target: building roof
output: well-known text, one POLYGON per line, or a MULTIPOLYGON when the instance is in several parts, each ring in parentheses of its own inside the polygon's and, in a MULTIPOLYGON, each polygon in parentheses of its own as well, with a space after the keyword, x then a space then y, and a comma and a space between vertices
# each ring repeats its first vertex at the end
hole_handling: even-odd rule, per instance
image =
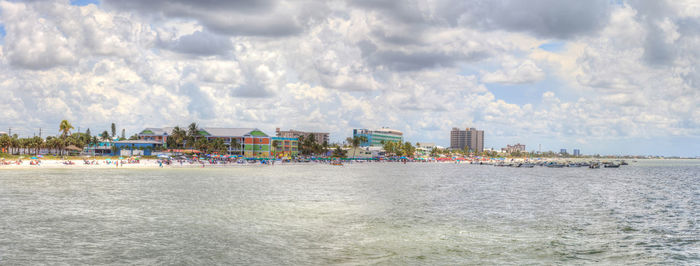
MULTIPOLYGON (((260 136, 269 136, 257 128, 224 128, 208 127, 199 128, 200 135, 214 137, 242 137, 247 135, 260 136)), ((170 135, 174 127, 166 127, 164 128, 147 128, 141 131, 139 135, 153 136, 157 136, 170 135)))
POLYGON ((163 143, 159 141, 143 140, 125 140, 121 141, 116 141, 113 143, 118 144, 161 144, 163 143))
POLYGON ((207 127, 202 129, 210 134, 210 136, 217 137, 240 137, 251 134, 251 132, 255 131, 259 131, 262 132, 258 129, 254 128, 211 128, 207 127))
POLYGON ((393 129, 387 128, 383 128, 379 129, 373 130, 374 132, 381 133, 388 133, 400 135, 404 135, 403 134, 401 131, 393 129))
POLYGON ((292 133, 309 134, 330 134, 327 132, 323 132, 305 131, 301 131, 293 129, 287 130, 280 130, 278 127, 276 131, 276 132, 285 133, 292 133))
POLYGON ((141 135, 155 135, 159 136, 166 135, 170 135, 173 129, 173 127, 165 127, 163 128, 147 128, 143 130, 138 134, 141 135))

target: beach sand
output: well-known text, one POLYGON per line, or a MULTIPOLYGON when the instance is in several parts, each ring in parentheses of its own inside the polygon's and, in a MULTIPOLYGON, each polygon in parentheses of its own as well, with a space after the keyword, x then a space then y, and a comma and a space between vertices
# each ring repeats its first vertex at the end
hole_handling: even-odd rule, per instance
MULTIPOLYGON (((138 163, 129 164, 125 159, 123 165, 120 160, 118 168, 113 160, 109 165, 106 160, 97 161, 98 164, 93 164, 87 165, 81 160, 74 160, 72 165, 68 165, 64 164, 64 160, 41 160, 40 165, 30 165, 30 160, 25 160, 19 165, 12 161, 12 164, 6 165, 0 164, 0 171, 10 169, 85 169, 132 168, 160 168, 158 160, 152 159, 143 159, 138 163)), ((201 168, 203 164, 197 163, 193 164, 185 163, 181 164, 174 162, 170 165, 163 165, 163 168, 201 168)), ((236 163, 223 165, 223 164, 212 165, 205 161, 205 167, 209 167, 236 166, 236 163)))

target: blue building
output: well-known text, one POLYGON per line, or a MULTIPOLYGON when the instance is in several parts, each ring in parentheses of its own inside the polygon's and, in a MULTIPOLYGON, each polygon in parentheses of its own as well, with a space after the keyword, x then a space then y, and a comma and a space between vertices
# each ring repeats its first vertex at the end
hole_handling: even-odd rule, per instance
POLYGON ((83 150, 84 154, 99 156, 108 156, 112 155, 112 147, 113 143, 110 141, 101 141, 95 144, 86 146, 83 150))
POLYGON ((159 141, 145 140, 126 140, 122 141, 117 141, 112 144, 116 147, 116 154, 112 155, 125 155, 123 156, 139 155, 150 156, 154 150, 158 147, 162 147, 163 143, 159 141), (121 152, 125 150, 127 152, 121 152))
POLYGON ((579 149, 573 149, 573 155, 576 156, 580 156, 581 154, 579 149))
POLYGON ((403 133, 397 130, 386 128, 382 128, 374 130, 364 129, 353 129, 353 137, 364 137, 368 140, 359 144, 361 147, 376 146, 383 146, 383 143, 390 142, 403 142, 403 133))

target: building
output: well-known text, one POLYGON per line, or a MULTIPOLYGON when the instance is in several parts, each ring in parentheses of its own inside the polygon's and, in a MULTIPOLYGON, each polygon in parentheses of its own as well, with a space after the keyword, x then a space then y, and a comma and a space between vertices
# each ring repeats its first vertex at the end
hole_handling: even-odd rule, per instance
POLYGON ((573 156, 581 156, 581 154, 579 149, 573 149, 573 156))
POLYGON ((0 131, 0 136, 5 136, 9 134, 6 132, 0 131))
POLYGON ((281 131, 280 128, 276 128, 276 137, 287 138, 299 138, 303 136, 303 138, 307 138, 313 136, 316 142, 321 144, 326 143, 330 143, 329 133, 319 132, 311 132, 299 131, 291 129, 287 131, 281 131))
POLYGON ((436 144, 435 143, 427 142, 416 142, 416 145, 415 145, 417 149, 431 150, 434 148, 436 148, 436 144))
MULTIPOLYGON (((256 128, 215 128, 205 127, 199 129, 199 133, 197 138, 205 138, 209 140, 218 139, 222 139, 227 148, 227 153, 232 154, 243 155, 247 157, 266 158, 270 157, 271 138, 267 134, 256 128)), ((172 131, 172 127, 164 128, 146 128, 138 134, 140 140, 150 140, 159 142, 165 147, 167 147, 167 140, 172 131)))
POLYGON ((93 145, 89 145, 83 148, 83 153, 89 155, 99 156, 103 156, 112 155, 113 153, 112 149, 113 145, 112 141, 106 140, 108 141, 100 141, 93 145))
POLYGON ((173 127, 166 127, 164 128, 147 128, 141 131, 138 135, 140 140, 145 140, 158 141, 164 144, 167 142, 167 138, 171 133, 173 129, 173 127))
POLYGON ((567 149, 560 149, 560 154, 567 154, 567 149))
POLYGON ((514 145, 508 145, 504 148, 501 150, 507 153, 520 152, 525 152, 526 150, 526 146, 523 144, 518 143, 514 145))
POLYGON ((433 149, 437 147, 435 144, 436 143, 422 142, 417 142, 416 145, 416 153, 422 156, 429 156, 433 149))
POLYGON ((370 158, 382 158, 385 156, 385 152, 381 147, 371 146, 368 146, 364 147, 356 147, 358 148, 351 147, 346 149, 346 156, 349 158, 367 159, 370 158))
POLYGON ((403 133, 397 130, 386 128, 383 128, 374 130, 364 129, 353 129, 353 137, 358 137, 362 136, 368 139, 360 144, 361 147, 376 146, 383 146, 384 143, 389 142, 403 142, 403 133))
POLYGON ((271 137, 272 142, 271 151, 273 158, 288 158, 295 157, 299 154, 298 145, 298 139, 296 138, 274 137, 271 137))
POLYGON ((465 130, 461 130, 457 128, 453 128, 450 134, 450 148, 454 150, 462 150, 466 148, 469 150, 479 152, 483 152, 484 148, 484 131, 473 128, 468 128, 465 130))
POLYGON ((139 156, 143 155, 148 156, 152 155, 152 152, 156 149, 163 146, 163 142, 150 140, 124 140, 122 141, 115 141, 113 144, 116 151, 116 155, 127 156, 139 156))

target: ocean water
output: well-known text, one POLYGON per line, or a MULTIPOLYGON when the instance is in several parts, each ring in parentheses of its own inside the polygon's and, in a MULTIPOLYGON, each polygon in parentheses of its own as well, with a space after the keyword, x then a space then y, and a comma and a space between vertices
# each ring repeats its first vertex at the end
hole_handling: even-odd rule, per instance
POLYGON ((617 169, 564 168, 560 169, 540 168, 523 169, 461 164, 398 164, 374 163, 339 166, 307 165, 248 166, 218 169, 125 169, 85 170, 46 169, 0 170, 0 265, 57 264, 180 264, 191 265, 239 264, 268 265, 387 264, 414 265, 509 264, 700 264, 700 160, 677 161, 642 161, 617 169))

